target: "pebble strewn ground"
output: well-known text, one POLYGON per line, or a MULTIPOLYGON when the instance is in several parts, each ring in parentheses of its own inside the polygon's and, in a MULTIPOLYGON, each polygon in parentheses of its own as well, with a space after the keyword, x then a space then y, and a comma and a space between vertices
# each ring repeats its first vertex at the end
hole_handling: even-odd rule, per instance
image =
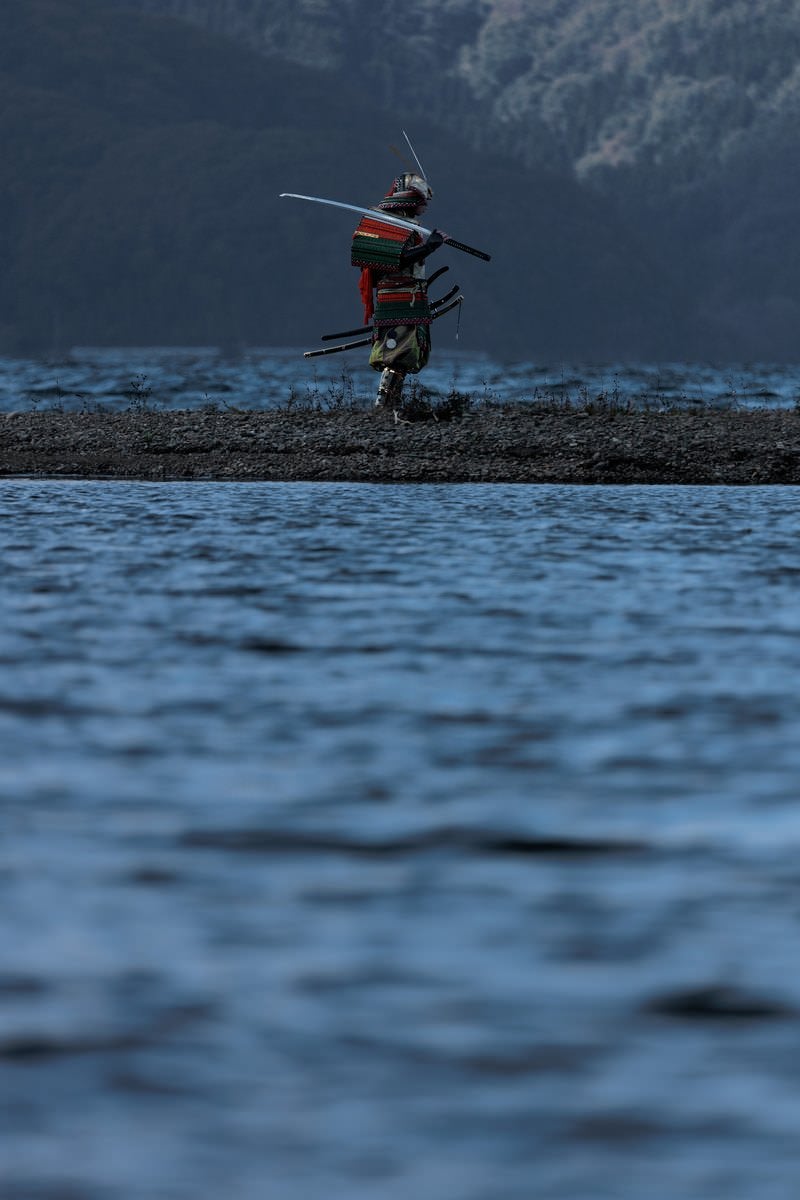
POLYGON ((309 480, 384 482, 481 482, 751 484, 800 483, 800 413, 790 410, 636 412, 608 407, 596 408, 479 407, 456 420, 403 422, 390 412, 341 409, 326 411, 221 411, 33 412, 0 414, 0 476, 27 475, 155 480, 309 480))

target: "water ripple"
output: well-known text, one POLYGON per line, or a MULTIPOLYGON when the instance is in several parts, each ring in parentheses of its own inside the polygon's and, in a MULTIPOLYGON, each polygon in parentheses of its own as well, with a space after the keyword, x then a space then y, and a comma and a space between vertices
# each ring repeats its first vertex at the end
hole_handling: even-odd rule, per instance
POLYGON ((194 1200, 223 1191, 232 1200, 310 1200, 325 1196, 478 1200, 641 1200, 785 1200, 797 1190, 796 1137, 800 1114, 793 1063, 800 988, 791 969, 797 940, 800 616, 796 598, 798 489, 165 484, 0 480, 0 902, 7 923, 0 953, 0 1049, 6 1100, 0 1103, 0 1191, 4 1196, 194 1200))
MULTIPOLYGON (((0 412, 55 407, 71 410, 142 408, 191 409, 211 405, 241 409, 273 408, 290 402, 319 404, 356 399, 368 405, 374 396, 377 378, 362 355, 318 360, 313 366, 303 359, 303 348, 252 348, 235 357, 216 348, 105 348, 77 347, 59 360, 0 359, 0 412)), ((482 354, 447 346, 439 341, 424 377, 425 386, 443 396, 453 388, 489 401, 524 401, 534 399, 579 403, 607 401, 660 408, 673 404, 695 407, 792 407, 798 398, 794 365, 764 363, 744 364, 678 363, 658 364, 571 364, 544 362, 497 362, 482 354)))

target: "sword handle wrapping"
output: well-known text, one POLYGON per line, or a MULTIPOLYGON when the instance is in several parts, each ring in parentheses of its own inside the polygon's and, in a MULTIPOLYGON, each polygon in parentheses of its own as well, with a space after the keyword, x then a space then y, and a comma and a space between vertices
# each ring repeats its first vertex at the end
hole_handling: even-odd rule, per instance
POLYGON ((492 260, 489 254, 460 242, 448 236, 444 237, 444 244, 472 255, 488 262, 492 260))

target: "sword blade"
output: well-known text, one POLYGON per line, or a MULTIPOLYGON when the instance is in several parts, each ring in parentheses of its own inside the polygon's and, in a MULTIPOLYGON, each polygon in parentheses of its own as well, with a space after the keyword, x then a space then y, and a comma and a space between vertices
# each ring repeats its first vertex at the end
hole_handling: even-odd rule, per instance
POLYGON ((327 205, 359 213, 373 218, 382 222, 415 231, 426 235, 430 235, 431 230, 412 222, 385 213, 380 210, 350 204, 328 199, 290 193, 281 193, 278 198, 293 198, 327 205))
MULTIPOLYGON (((412 230, 430 237, 431 230, 415 223, 386 214, 380 210, 350 204, 329 199, 290 193, 281 193, 278 198, 293 198, 327 205, 351 211, 369 216, 379 221, 412 230)), ((491 255, 445 236, 444 244, 479 258, 487 262, 491 260, 491 255)))

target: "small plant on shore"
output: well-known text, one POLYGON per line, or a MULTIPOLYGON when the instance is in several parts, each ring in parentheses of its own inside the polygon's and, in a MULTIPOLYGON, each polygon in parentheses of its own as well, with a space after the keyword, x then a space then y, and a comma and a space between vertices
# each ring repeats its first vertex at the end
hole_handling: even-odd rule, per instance
POLYGON ((307 384, 303 395, 292 385, 287 405, 288 411, 309 413, 313 412, 322 413, 326 407, 324 396, 316 380, 313 385, 307 384))
POLYGON ((453 387, 442 400, 415 379, 396 409, 398 419, 409 422, 431 421, 444 422, 461 419, 472 406, 472 397, 467 393, 459 392, 453 387))
POLYGON ((418 381, 414 381, 406 393, 402 396, 396 409, 397 417, 401 420, 409 422, 416 422, 436 419, 432 402, 432 394, 422 385, 418 381))
POLYGON ((63 413, 64 409, 63 399, 64 393, 61 388, 59 379, 56 379, 54 388, 45 389, 43 393, 30 392, 28 395, 28 403, 31 411, 35 413, 39 411, 39 407, 42 403, 45 397, 49 395, 53 397, 51 402, 44 411, 54 412, 58 414, 63 413))
MULTIPOLYGON (((505 407, 506 403, 489 384, 487 380, 483 379, 482 384, 483 390, 476 399, 477 405, 484 409, 501 409, 505 407)), ((451 394, 456 391, 454 381, 451 385, 451 394)))
POLYGON ((729 407, 734 410, 739 409, 739 390, 733 376, 729 376, 726 380, 727 390, 723 397, 729 402, 729 407))
POLYGON ((84 415, 96 415, 108 411, 105 407, 97 401, 88 397, 82 393, 76 393, 77 398, 81 401, 79 412, 84 415))
POLYGON ((326 396, 328 409, 353 408, 355 403, 355 386, 352 377, 344 368, 340 374, 338 381, 331 381, 328 386, 326 396))
POLYGON ((585 385, 581 389, 581 408, 588 413, 613 417, 620 414, 627 414, 632 410, 633 404, 630 396, 622 396, 618 378, 616 375, 611 388, 604 388, 593 396, 585 385))
POLYGON ((434 414, 437 420, 443 421, 460 420, 472 407, 473 402, 470 394, 458 391, 452 387, 446 397, 434 407, 434 414))
POLYGON ((128 411, 138 413, 149 411, 152 397, 152 389, 148 383, 146 374, 139 374, 132 379, 125 394, 128 401, 128 411))
POLYGON ((354 379, 346 369, 340 373, 338 379, 329 381, 326 386, 321 385, 319 380, 315 377, 313 385, 306 385, 304 394, 300 393, 294 383, 290 384, 286 403, 282 408, 287 412, 315 412, 352 411, 360 410, 367 406, 367 402, 356 394, 354 379))

